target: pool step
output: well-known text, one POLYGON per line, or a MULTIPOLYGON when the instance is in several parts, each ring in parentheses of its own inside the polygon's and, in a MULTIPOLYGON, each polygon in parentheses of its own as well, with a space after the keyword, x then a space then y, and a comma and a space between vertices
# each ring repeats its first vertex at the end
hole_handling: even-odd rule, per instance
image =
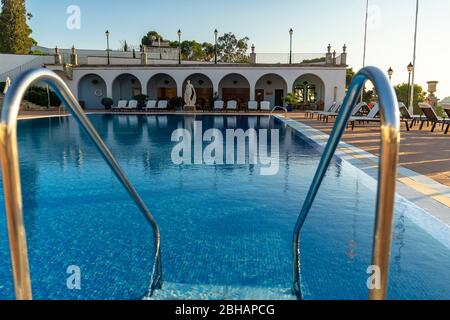
POLYGON ((291 289, 273 288, 245 287, 218 286, 208 285, 193 285, 173 283, 164 283, 163 289, 155 291, 153 297, 149 300, 282 300, 296 300, 294 295, 291 294, 291 289))

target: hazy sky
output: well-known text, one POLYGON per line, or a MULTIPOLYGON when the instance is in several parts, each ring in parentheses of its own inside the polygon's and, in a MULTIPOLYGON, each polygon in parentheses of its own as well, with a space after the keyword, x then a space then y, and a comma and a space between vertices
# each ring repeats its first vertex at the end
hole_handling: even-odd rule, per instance
MULTIPOLYGON (((176 39, 179 27, 183 32, 183 39, 194 39, 198 41, 214 41, 213 31, 216 27, 221 32, 233 32, 239 36, 248 36, 255 45, 258 53, 287 53, 289 49, 289 27, 294 29, 294 51, 301 53, 325 52, 328 42, 340 53, 344 43, 348 45, 349 64, 357 70, 362 66, 365 8, 365 0, 316 0, 312 1, 296 0, 158 0, 26 0, 27 8, 34 16, 31 22, 34 37, 41 45, 51 47, 70 47, 103 49, 105 45, 105 30, 110 29, 112 48, 120 48, 120 40, 127 40, 128 44, 138 45, 143 35, 150 30, 156 30, 169 39, 176 39), (65 12, 70 5, 78 5, 81 10, 81 29, 70 30, 65 26, 69 15, 65 12)), ((408 82, 406 67, 412 59, 415 9, 416 0, 370 0, 367 64, 374 65, 386 70, 391 66, 394 70, 393 83, 408 82)), ((438 97, 450 96, 450 42, 447 36, 450 30, 450 0, 421 0, 416 71, 417 82, 426 89, 426 81, 439 80, 438 97)))

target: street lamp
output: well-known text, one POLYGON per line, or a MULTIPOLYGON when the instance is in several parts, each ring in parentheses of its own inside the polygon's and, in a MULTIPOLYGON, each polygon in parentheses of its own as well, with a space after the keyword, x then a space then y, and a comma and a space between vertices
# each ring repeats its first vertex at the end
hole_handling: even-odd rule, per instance
POLYGON ((292 64, 292 53, 293 37, 293 32, 294 32, 292 28, 289 30, 290 40, 290 51, 289 64, 292 64))
POLYGON ((392 68, 391 66, 387 72, 390 80, 392 80, 392 77, 394 72, 392 68))
POLYGON ((413 91, 414 93, 411 83, 411 75, 414 70, 414 66, 411 62, 407 67, 408 75, 409 73, 408 84, 408 93, 407 104, 409 108, 410 108, 413 103, 413 101, 411 101, 413 98, 413 91))
POLYGON ((110 51, 109 40, 110 32, 108 30, 105 32, 107 43, 107 64, 110 65, 110 51))
POLYGON ((182 33, 180 29, 179 29, 177 33, 178 34, 179 50, 179 64, 181 64, 182 57, 181 54, 181 37, 182 33))
POLYGON ((217 52, 218 46, 218 30, 216 29, 214 30, 215 40, 214 52, 215 58, 215 64, 219 63, 218 62, 217 52))

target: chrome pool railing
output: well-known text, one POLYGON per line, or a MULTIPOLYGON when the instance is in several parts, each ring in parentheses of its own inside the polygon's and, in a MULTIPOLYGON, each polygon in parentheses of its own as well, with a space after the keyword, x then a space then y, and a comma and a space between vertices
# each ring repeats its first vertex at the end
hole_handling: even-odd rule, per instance
POLYGON ((399 148, 400 144, 400 116, 397 98, 392 86, 382 71, 374 67, 365 67, 353 79, 333 130, 306 198, 295 228, 293 239, 293 291, 300 300, 304 298, 301 287, 300 235, 307 217, 340 141, 344 133, 353 108, 360 98, 360 93, 368 79, 373 83, 379 95, 381 110, 381 151, 379 169, 379 176, 375 226, 372 259, 372 265, 378 267, 381 272, 379 288, 370 289, 369 300, 384 300, 387 296, 393 218, 399 148))
POLYGON ((3 182, 9 241, 12 264, 15 294, 17 300, 32 300, 32 290, 30 276, 26 234, 23 216, 22 196, 19 167, 19 160, 17 136, 17 123, 20 104, 29 86, 36 82, 45 82, 55 91, 60 99, 64 103, 78 123, 84 129, 121 183, 152 227, 154 236, 155 255, 148 295, 152 296, 153 290, 162 288, 162 270, 160 240, 160 230, 156 221, 118 163, 113 155, 90 122, 76 99, 64 81, 52 71, 44 68, 29 70, 16 78, 6 95, 4 99, 0 123, 0 154, 2 166, 3 182))

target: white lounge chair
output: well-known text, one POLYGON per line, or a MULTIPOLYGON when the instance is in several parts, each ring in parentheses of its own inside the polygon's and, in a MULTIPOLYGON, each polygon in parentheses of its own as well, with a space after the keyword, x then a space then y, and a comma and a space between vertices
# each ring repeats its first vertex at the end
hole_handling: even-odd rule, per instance
POLYGON ((168 105, 168 101, 166 100, 161 100, 159 101, 158 102, 158 109, 165 110, 163 109, 167 109, 168 105))
POLYGON ((227 108, 225 109, 235 111, 237 110, 237 101, 233 100, 231 100, 227 102, 227 108))
POLYGON ((150 101, 147 101, 146 105, 145 110, 152 110, 157 109, 157 101, 153 100, 148 100, 150 101))
POLYGON ((132 110, 137 110, 138 106, 138 101, 134 100, 130 100, 128 104, 128 105, 127 109, 132 110))
POLYGON ((127 107, 128 102, 125 100, 121 100, 119 101, 117 106, 113 106, 112 109, 114 111, 118 111, 126 109, 127 107))
POLYGON ((271 103, 268 101, 262 101, 260 105, 261 112, 262 111, 271 111, 271 103))
POLYGON ((324 111, 310 110, 306 110, 305 113, 305 117, 313 119, 315 115, 324 112, 332 112, 336 108, 338 103, 337 102, 333 102, 329 107, 324 109, 324 111))
POLYGON ((214 103, 214 110, 217 111, 223 111, 224 107, 224 101, 220 100, 216 100, 214 103))
MULTIPOLYGON (((351 115, 351 117, 355 117, 360 113, 363 108, 365 108, 369 109, 366 103, 362 102, 360 103, 358 103, 353 109, 351 115)), ((329 118, 336 118, 339 114, 340 108, 337 108, 339 109, 335 112, 330 112, 322 113, 322 120, 327 123, 329 122, 329 118)))
POLYGON ((256 101, 249 101, 248 104, 248 110, 251 111, 257 111, 258 109, 258 102, 256 101))
POLYGON ((379 122, 381 121, 379 117, 378 119, 377 116, 378 116, 380 111, 379 105, 377 102, 367 116, 365 117, 360 117, 354 116, 356 117, 350 117, 349 122, 350 122, 352 126, 352 130, 354 130, 356 121, 357 122, 379 122))

